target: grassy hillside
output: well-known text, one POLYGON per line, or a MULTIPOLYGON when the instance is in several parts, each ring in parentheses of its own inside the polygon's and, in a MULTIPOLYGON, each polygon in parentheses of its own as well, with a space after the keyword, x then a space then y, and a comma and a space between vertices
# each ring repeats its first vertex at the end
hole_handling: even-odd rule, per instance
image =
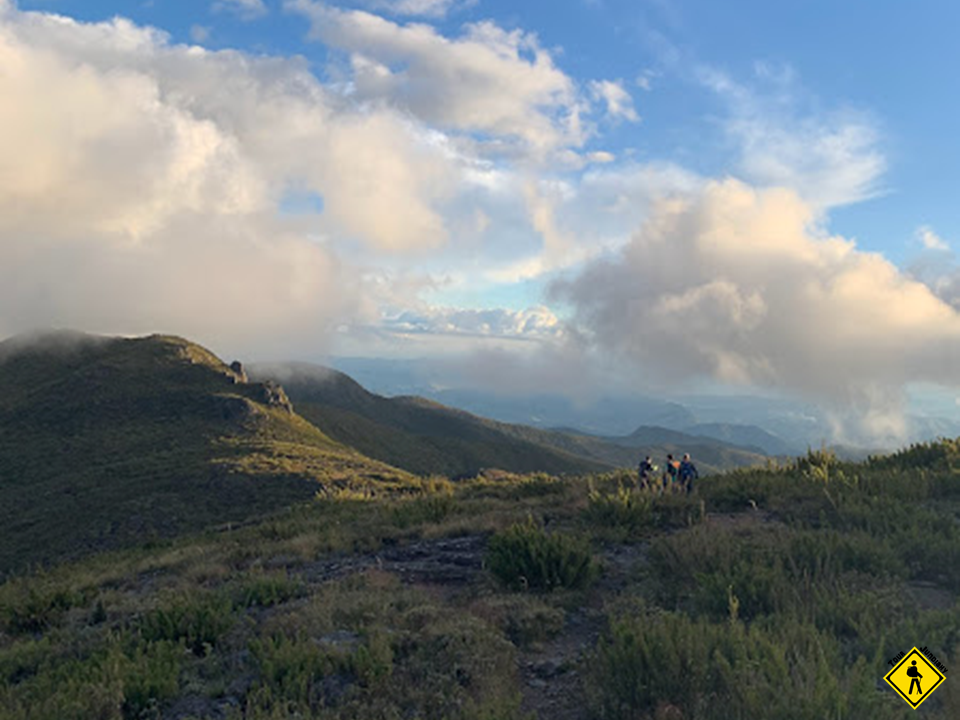
POLYGON ((450 476, 474 476, 481 468, 499 468, 514 472, 582 472, 619 467, 636 467, 641 454, 650 454, 662 460, 667 453, 693 452, 703 472, 764 463, 764 455, 715 440, 674 432, 650 442, 636 434, 623 438, 603 438, 577 433, 553 431, 492 421, 418 397, 385 398, 369 392, 349 377, 337 371, 306 364, 289 364, 255 369, 254 375, 281 381, 300 413, 330 436, 370 456, 419 474, 439 473, 450 476))
POLYGON ((238 520, 313 496, 321 482, 329 485, 365 477, 404 482, 406 475, 342 447, 293 412, 280 388, 247 382, 204 348, 178 338, 158 336, 135 339, 98 338, 62 333, 36 338, 16 338, 0 344, 0 572, 69 555, 238 520))
POLYGON ((550 473, 585 472, 610 468, 612 464, 605 460, 577 456, 563 449, 543 443, 544 432, 493 422, 416 397, 385 398, 367 391, 346 375, 329 369, 303 363, 253 369, 253 376, 280 380, 301 414, 329 436, 370 456, 418 474, 473 475, 483 468, 498 468, 515 472, 545 471, 550 473))
POLYGON ((882 682, 890 659, 914 646, 927 647, 952 672, 921 709, 929 720, 960 718, 960 683, 954 676, 960 655, 960 444, 942 442, 855 466, 818 452, 775 470, 743 470, 704 479, 693 497, 647 493, 629 488, 629 476, 615 473, 563 479, 542 475, 423 485, 418 494, 332 494, 248 526, 96 557, 0 585, 0 720, 58 720, 62 718, 214 720, 423 718, 427 720, 730 720, 904 720, 918 716, 882 682))

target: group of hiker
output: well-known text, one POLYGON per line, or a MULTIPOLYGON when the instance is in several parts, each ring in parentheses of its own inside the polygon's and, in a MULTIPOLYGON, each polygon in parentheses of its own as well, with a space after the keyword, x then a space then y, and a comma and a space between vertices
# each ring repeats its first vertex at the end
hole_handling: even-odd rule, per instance
POLYGON ((664 492, 673 492, 680 491, 689 494, 694 490, 694 481, 699 478, 699 474, 688 452, 681 460, 676 460, 672 454, 667 455, 666 463, 662 473, 654 463, 651 456, 647 456, 639 465, 639 488, 644 489, 655 489, 664 492))

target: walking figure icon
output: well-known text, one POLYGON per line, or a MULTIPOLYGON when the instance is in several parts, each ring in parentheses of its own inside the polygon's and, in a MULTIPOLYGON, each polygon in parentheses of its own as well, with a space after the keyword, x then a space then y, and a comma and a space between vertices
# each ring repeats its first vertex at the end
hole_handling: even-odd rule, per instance
POLYGON ((890 662, 896 665, 883 677, 892 689, 914 709, 918 708, 940 685, 945 680, 945 676, 937 668, 924 654, 915 647, 911 650, 890 662))
POLYGON ((906 670, 907 676, 911 678, 910 688, 908 694, 913 694, 914 685, 916 685, 917 691, 921 696, 923 694, 919 682, 922 676, 916 666, 918 661, 914 660, 913 659, 911 667, 906 670))

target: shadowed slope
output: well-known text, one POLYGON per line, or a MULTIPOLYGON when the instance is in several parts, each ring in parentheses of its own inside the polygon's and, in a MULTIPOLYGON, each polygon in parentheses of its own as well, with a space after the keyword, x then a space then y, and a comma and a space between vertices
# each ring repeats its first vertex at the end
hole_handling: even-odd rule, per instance
POLYGON ((249 383, 204 348, 178 338, 161 336, 133 339, 102 338, 60 333, 34 338, 15 338, 0 344, 0 571, 96 549, 170 535, 216 523, 238 520, 313 496, 318 482, 335 483, 358 477, 404 480, 404 474, 341 446, 294 413, 282 389, 272 384, 249 383))

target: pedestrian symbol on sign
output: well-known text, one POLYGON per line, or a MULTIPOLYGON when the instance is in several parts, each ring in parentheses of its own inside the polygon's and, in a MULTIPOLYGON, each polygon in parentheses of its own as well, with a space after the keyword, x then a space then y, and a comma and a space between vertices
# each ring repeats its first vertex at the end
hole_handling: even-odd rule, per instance
POLYGON ((910 652, 906 654, 884 678, 887 682, 909 705, 915 709, 932 694, 935 689, 942 683, 945 677, 915 646, 910 652))

